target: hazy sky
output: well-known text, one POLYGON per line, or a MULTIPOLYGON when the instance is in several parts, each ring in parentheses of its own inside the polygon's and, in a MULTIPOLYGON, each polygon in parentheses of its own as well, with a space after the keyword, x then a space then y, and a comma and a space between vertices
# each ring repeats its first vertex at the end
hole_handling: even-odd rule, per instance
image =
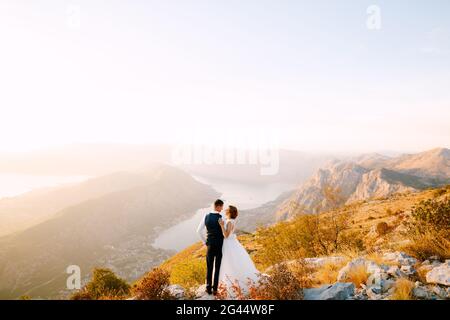
POLYGON ((192 141, 195 131, 207 143, 215 142, 230 134, 245 137, 253 132, 278 136, 282 146, 306 150, 343 151, 375 151, 381 150, 416 151, 439 146, 450 147, 450 0, 334 1, 251 1, 247 0, 163 1, 121 1, 1 0, 0 8, 0 151, 24 150, 77 142, 120 142, 139 143, 192 141), (377 4, 381 10, 381 30, 372 30, 366 27, 368 5, 377 4))

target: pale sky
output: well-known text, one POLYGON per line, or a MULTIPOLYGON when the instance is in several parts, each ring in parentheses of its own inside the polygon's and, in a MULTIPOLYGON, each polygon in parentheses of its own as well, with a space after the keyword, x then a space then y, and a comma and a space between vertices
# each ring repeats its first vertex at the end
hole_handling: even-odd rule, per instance
POLYGON ((419 1, 377 1, 345 0, 311 1, 213 0, 195 1, 33 0, 1 0, 0 8, 0 151, 20 151, 81 142, 162 143, 179 142, 192 143, 193 135, 197 132, 196 142, 215 143, 229 132, 244 137, 252 131, 277 136, 281 146, 296 149, 326 151, 418 151, 436 147, 450 147, 450 2, 446 0, 419 1), (371 30, 366 27, 368 5, 377 4, 381 10, 381 30, 371 30))

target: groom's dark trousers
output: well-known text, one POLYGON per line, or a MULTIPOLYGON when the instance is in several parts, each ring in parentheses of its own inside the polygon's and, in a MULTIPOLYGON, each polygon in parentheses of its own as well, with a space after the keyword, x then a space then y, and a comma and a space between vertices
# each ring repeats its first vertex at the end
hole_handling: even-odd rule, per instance
POLYGON ((224 236, 223 235, 222 230, 218 222, 221 217, 221 215, 217 213, 209 213, 205 218, 205 224, 207 231, 207 241, 206 239, 207 251, 206 259, 207 265, 207 274, 206 278, 207 286, 207 291, 210 292, 212 288, 212 290, 217 292, 218 286, 220 269, 222 257, 222 249, 224 236), (213 277, 213 269, 214 271, 214 280, 213 277))

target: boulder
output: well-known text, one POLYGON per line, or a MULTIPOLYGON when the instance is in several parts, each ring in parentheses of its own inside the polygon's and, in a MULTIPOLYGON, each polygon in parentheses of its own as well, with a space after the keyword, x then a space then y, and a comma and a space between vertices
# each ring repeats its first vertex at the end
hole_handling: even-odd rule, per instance
POLYGON ((368 299, 366 291, 366 288, 360 288, 355 290, 355 294, 353 298, 355 300, 366 300, 368 299))
POLYGON ((437 285, 432 287, 432 292, 438 296, 439 297, 443 299, 449 298, 448 297, 448 290, 446 290, 443 288, 437 285))
POLYGON ((381 283, 382 292, 389 292, 389 290, 395 286, 395 281, 393 280, 383 280, 381 283))
POLYGON ((304 289, 303 292, 304 296, 304 300, 346 300, 351 299, 354 295, 355 291, 355 287, 353 283, 343 283, 339 282, 332 285, 325 285, 319 288, 304 289))
POLYGON ((407 276, 402 272, 398 266, 392 266, 385 272, 389 275, 396 278, 403 277, 407 276))
POLYGON ((402 265, 400 269, 402 273, 403 272, 406 276, 411 276, 415 274, 416 272, 416 271, 412 265, 402 265))
POLYGON ((416 286, 413 290, 413 294, 416 298, 421 299, 430 299, 431 295, 429 291, 425 287, 421 286, 416 286))
POLYGON ((395 263, 398 265, 403 266, 412 266, 416 264, 417 260, 414 258, 402 252, 388 252, 383 255, 383 259, 390 262, 395 263))
POLYGON ((381 287, 377 286, 371 286, 373 287, 369 287, 366 292, 370 300, 381 300, 382 298, 382 294, 381 296, 382 291, 381 287))
POLYGON ((371 274, 368 278, 366 282, 367 286, 373 286, 382 287, 387 286, 386 282, 388 278, 388 274, 384 272, 378 272, 371 274))
POLYGON ((446 286, 450 286, 450 260, 448 260, 444 263, 440 264, 440 265, 435 267, 430 271, 426 274, 426 281, 429 283, 438 284, 446 286))
POLYGON ((183 300, 185 297, 185 292, 184 288, 179 285, 178 285, 174 284, 176 285, 171 285, 167 287, 168 292, 174 297, 178 300, 183 300))

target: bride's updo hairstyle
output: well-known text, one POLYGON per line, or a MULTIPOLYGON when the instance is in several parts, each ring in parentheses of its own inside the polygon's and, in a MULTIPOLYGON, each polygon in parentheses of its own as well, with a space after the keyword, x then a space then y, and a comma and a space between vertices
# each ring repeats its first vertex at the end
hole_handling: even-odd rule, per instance
POLYGON ((230 205, 227 211, 228 215, 230 219, 236 219, 238 215, 238 211, 236 207, 230 205))

